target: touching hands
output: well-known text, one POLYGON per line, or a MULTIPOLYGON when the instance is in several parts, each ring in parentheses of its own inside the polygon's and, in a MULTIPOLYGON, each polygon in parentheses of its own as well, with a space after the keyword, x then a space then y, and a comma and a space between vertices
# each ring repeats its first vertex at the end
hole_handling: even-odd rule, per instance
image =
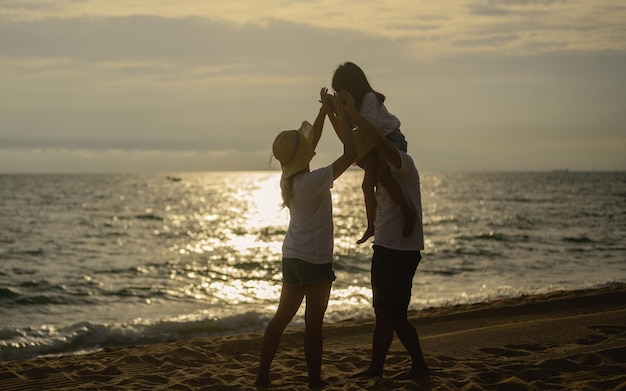
POLYGON ((341 91, 338 95, 340 100, 342 109, 345 111, 347 111, 355 108, 355 104, 354 99, 350 93, 346 91, 341 91))
POLYGON ((335 112, 335 108, 333 106, 333 95, 329 94, 327 89, 328 88, 324 87, 320 90, 320 101, 322 104, 322 108, 324 108, 325 109, 327 113, 333 113, 335 112))
POLYGON ((338 118, 345 118, 347 114, 348 110, 353 109, 354 107, 354 100, 352 96, 348 92, 343 91, 336 93, 333 97, 333 104, 335 108, 336 113, 338 118))
POLYGON ((333 95, 328 93, 328 89, 324 86, 320 91, 320 98, 319 102, 322 103, 322 108, 329 114, 334 114, 338 116, 344 117, 348 110, 354 109, 355 107, 354 99, 350 93, 346 91, 342 91, 333 95))

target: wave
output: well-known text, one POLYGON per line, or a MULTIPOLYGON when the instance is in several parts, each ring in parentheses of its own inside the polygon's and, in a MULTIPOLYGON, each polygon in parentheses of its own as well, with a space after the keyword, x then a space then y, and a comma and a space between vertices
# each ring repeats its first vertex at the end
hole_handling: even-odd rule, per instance
POLYGON ((89 295, 88 291, 82 289, 81 283, 72 285, 71 290, 62 284, 55 284, 45 280, 34 281, 26 281, 11 287, 0 288, 0 305, 7 308, 19 308, 27 306, 31 306, 62 305, 76 305, 80 306, 87 305, 91 305, 97 303, 97 298, 89 295))
POLYGON ((488 231, 490 232, 479 233, 475 235, 461 235, 455 238, 455 239, 468 242, 481 241, 508 242, 521 243, 527 242, 531 240, 530 236, 526 234, 509 234, 501 233, 493 231, 488 231))
POLYGON ((136 219, 141 220, 146 220, 163 221, 164 219, 163 217, 153 214, 148 213, 146 214, 139 214, 135 216, 136 219))
POLYGON ((2 258, 10 259, 10 258, 14 257, 18 257, 22 255, 25 255, 33 257, 40 257, 46 254, 43 248, 38 248, 36 249, 22 249, 24 250, 18 249, 10 249, 3 254, 2 253, 2 258))
POLYGON ((20 295, 9 288, 0 288, 0 301, 4 299, 13 299, 19 296, 20 295))
POLYGON ((0 329, 0 361, 23 359, 49 355, 60 355, 74 353, 84 353, 105 348, 122 347, 134 345, 147 345, 193 338, 214 337, 244 332, 256 331, 268 321, 268 315, 255 312, 247 312, 242 314, 221 318, 210 317, 198 319, 165 320, 153 323, 101 324, 86 322, 80 322, 57 331, 54 327, 48 327, 21 329, 4 327, 0 329))
POLYGON ((562 238, 563 243, 564 242, 575 243, 595 243, 593 242, 595 241, 588 237, 583 235, 584 236, 572 237, 566 237, 562 238))

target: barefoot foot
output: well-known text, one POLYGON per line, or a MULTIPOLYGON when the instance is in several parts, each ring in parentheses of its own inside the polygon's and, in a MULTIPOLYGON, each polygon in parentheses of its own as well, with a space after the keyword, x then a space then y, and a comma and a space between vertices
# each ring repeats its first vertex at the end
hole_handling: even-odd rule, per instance
POLYGON ((426 384, 430 384, 431 379, 430 374, 428 367, 421 368, 413 368, 403 377, 407 380, 412 380, 416 382, 426 384))
POLYGON ((261 388, 266 388, 271 386, 271 380, 270 382, 269 378, 261 377, 257 377, 256 381, 252 384, 255 386, 261 388))

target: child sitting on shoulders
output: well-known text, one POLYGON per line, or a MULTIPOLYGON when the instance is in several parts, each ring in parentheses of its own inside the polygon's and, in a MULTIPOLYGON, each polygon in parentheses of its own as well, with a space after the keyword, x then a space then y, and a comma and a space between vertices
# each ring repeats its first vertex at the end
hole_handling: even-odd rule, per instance
MULTIPOLYGON (((389 112, 384 104, 385 96, 372 88, 360 67, 353 63, 347 62, 338 67, 333 76, 332 87, 335 92, 348 91, 355 100, 355 107, 365 119, 382 132, 389 141, 400 150, 407 152, 407 142, 400 129, 400 122, 397 117, 389 112)), ((374 190, 379 183, 389 194, 392 198, 401 208, 404 218, 403 236, 407 237, 414 231, 416 220, 416 213, 409 204, 401 188, 391 175, 388 164, 377 159, 370 159, 368 165, 361 161, 356 162, 365 172, 362 184, 366 209, 367 223, 367 229, 357 243, 362 243, 374 235, 374 228, 377 205, 374 190)), ((328 115, 334 127, 339 129, 332 115, 328 115)))

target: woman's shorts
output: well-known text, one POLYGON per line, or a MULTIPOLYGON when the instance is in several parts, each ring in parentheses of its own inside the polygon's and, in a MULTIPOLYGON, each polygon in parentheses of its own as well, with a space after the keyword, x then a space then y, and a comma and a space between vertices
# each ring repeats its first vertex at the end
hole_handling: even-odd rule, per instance
POLYGON ((296 258, 282 258, 283 280, 284 283, 296 284, 303 286, 316 282, 323 279, 334 281, 336 277, 331 263, 319 264, 310 263, 296 258))
POLYGON ((378 245, 373 246, 374 251, 372 259, 371 274, 371 278, 373 297, 373 307, 384 311, 384 318, 390 320, 403 319, 407 319, 407 312, 411 297, 411 292, 414 274, 421 259, 421 255, 419 251, 402 251, 389 249, 378 245))

